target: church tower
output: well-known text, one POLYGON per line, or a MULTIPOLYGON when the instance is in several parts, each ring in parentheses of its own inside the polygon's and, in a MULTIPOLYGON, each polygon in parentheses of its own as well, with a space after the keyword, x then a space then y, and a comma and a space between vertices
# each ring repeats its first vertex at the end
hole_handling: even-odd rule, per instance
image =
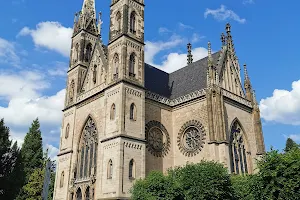
POLYGON ((144 86, 144 0, 125 0, 121 1, 117 0, 112 0, 111 6, 110 23, 109 41, 108 50, 108 54, 110 65, 109 71, 110 81, 115 82, 121 80, 125 80, 137 85, 144 86))

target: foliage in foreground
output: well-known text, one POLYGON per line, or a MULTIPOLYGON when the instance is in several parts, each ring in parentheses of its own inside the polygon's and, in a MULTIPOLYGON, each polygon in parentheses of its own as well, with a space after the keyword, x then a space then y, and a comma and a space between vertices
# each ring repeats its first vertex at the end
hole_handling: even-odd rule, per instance
POLYGON ((14 199, 22 186, 22 181, 21 183, 19 177, 22 173, 22 170, 21 155, 16 141, 12 146, 12 140, 9 139, 10 135, 10 131, 8 127, 6 125, 5 127, 4 119, 1 119, 0 122, 0 199, 14 199))
POLYGON ((234 193, 227 170, 220 164, 208 161, 202 161, 197 164, 188 164, 184 167, 179 167, 168 171, 167 175, 164 176, 161 172, 151 172, 147 178, 143 180, 138 180, 131 190, 133 200, 143 200, 141 199, 154 200, 162 199, 169 200, 193 200, 216 199, 234 199, 234 193))
POLYGON ((291 140, 289 140, 283 153, 276 150, 272 150, 261 157, 257 163, 259 172, 253 175, 229 175, 224 167, 220 164, 212 162, 203 161, 197 164, 189 164, 184 167, 177 168, 170 170, 165 176, 160 172, 152 172, 143 180, 138 180, 131 190, 133 200, 160 200, 164 199, 169 200, 194 200, 215 199, 250 200, 287 200, 300 200, 300 150, 299 146, 291 140))

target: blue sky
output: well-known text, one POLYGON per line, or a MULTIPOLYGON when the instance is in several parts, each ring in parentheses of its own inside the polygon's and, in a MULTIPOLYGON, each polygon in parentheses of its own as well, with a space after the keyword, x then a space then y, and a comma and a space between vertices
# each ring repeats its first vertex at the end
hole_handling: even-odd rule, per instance
MULTIPOLYGON (((186 42, 192 42, 194 58, 201 58, 207 55, 207 42, 211 41, 213 51, 217 51, 221 48, 220 35, 224 30, 226 22, 230 22, 232 26, 232 33, 237 54, 241 65, 247 63, 249 74, 260 104, 266 148, 272 147, 283 150, 286 138, 290 137, 300 143, 300 68, 298 60, 300 42, 299 38, 300 32, 299 24, 300 14, 297 10, 300 4, 297 0, 286 4, 282 1, 260 0, 222 0, 208 1, 190 0, 186 1, 178 0, 145 0, 145 23, 146 61, 169 72, 182 67, 186 61, 186 42)), ((0 13, 0 118, 4 117, 7 124, 11 127, 12 137, 21 143, 33 119, 39 116, 41 123, 45 147, 50 148, 51 156, 55 156, 59 144, 61 117, 65 90, 66 74, 74 14, 81 9, 83 0, 9 0, 1 2, 0 13)), ((102 33, 104 43, 108 43, 109 9, 110 0, 96 0, 96 6, 97 12, 102 11, 104 23, 102 33)))

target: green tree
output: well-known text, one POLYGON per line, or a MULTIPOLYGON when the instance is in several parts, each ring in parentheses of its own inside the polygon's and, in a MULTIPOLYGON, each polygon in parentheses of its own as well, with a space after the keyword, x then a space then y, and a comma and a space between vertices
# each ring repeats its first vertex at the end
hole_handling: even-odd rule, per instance
MULTIPOLYGON (((43 155, 42 138, 40 128, 40 124, 38 119, 35 119, 32 123, 30 128, 24 139, 24 142, 21 149, 22 163, 24 168, 23 173, 19 178, 23 181, 22 186, 25 186, 28 182, 33 173, 36 169, 41 169, 43 166, 43 155)), ((24 191, 24 187, 22 187, 22 188, 18 195, 17 200, 23 200, 27 198, 28 194, 24 191)))
POLYGON ((247 200, 258 200, 256 199, 263 200, 267 198, 263 195, 262 191, 264 187, 262 184, 261 177, 256 174, 252 175, 233 175, 231 176, 231 180, 235 193, 235 197, 236 199, 247 200))
POLYGON ((44 176, 45 172, 44 168, 36 168, 33 172, 29 177, 28 183, 23 187, 24 192, 26 195, 26 200, 42 200, 43 184, 44 180, 44 176))
POLYGON ((5 127, 4 119, 1 119, 0 122, 0 195, 1 199, 14 199, 16 195, 19 191, 22 186, 22 182, 18 178, 21 174, 22 169, 20 151, 16 142, 12 145, 11 146, 12 142, 9 138, 10 134, 9 133, 9 129, 6 125, 5 127))
POLYGON ((179 188, 179 184, 177 183, 176 178, 169 174, 165 177, 162 172, 154 171, 153 171, 143 180, 137 180, 132 189, 131 190, 132 195, 131 198, 133 200, 145 200, 143 199, 152 200, 170 200, 183 199, 181 196, 181 189, 179 188))
POLYGON ((288 138, 286 142, 286 145, 284 151, 287 152, 294 148, 298 148, 299 146, 295 141, 290 138, 288 138))
POLYGON ((259 172, 258 175, 260 178, 261 183, 260 184, 264 186, 262 190, 262 193, 265 198, 263 199, 276 199, 281 200, 286 199, 293 200, 300 199, 300 148, 293 148, 285 153, 280 153, 277 151, 273 150, 267 153, 262 158, 258 163, 259 172))
POLYGON ((188 164, 184 167, 182 167, 175 169, 175 173, 182 189, 184 194, 185 200, 195 200, 218 199, 223 199, 221 200, 230 199, 234 199, 234 193, 233 188, 230 181, 230 177, 226 168, 222 164, 214 162, 208 161, 202 161, 197 164, 188 164))
POLYGON ((197 164, 188 164, 183 167, 178 167, 168 171, 167 175, 164 176, 161 172, 152 172, 143 180, 138 180, 134 185, 131 191, 132 195, 132 199, 136 200, 141 199, 158 200, 162 199, 177 200, 191 200, 222 199, 222 200, 229 199, 234 199, 234 192, 227 169, 224 168, 222 164, 215 163, 215 162, 202 161, 197 164))
POLYGON ((43 155, 42 138, 40 128, 40 124, 38 119, 37 119, 35 120, 34 120, 29 129, 29 131, 26 135, 22 146, 21 153, 23 161, 25 174, 26 174, 26 177, 29 177, 33 171, 37 168, 41 168, 43 164, 43 155))

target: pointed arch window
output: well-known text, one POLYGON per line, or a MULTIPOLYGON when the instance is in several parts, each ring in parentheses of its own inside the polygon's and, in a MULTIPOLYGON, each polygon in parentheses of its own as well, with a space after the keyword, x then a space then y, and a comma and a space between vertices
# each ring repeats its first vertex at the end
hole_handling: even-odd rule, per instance
POLYGON ((116 108, 115 104, 112 104, 110 114, 110 119, 113 120, 115 119, 116 115, 116 108))
POLYGON ((73 103, 75 90, 75 83, 74 79, 72 79, 70 84, 69 91, 69 104, 73 103))
POLYGON ((93 74, 93 81, 95 85, 97 81, 97 65, 94 65, 93 74))
POLYGON ((61 174, 60 181, 60 187, 61 189, 64 185, 64 170, 61 174))
POLYGON ((107 170, 107 177, 108 179, 112 179, 113 173, 113 163, 111 159, 110 159, 108 163, 107 170))
POLYGON ((130 32, 134 34, 136 33, 136 15, 135 11, 133 11, 130 16, 130 32))
POLYGON ((134 103, 133 102, 130 106, 130 119, 135 121, 136 119, 136 107, 134 103))
POLYGON ((74 55, 74 62, 76 63, 78 61, 79 55, 79 46, 78 42, 75 46, 74 52, 73 57, 74 55))
POLYGON ((92 48, 92 44, 90 43, 86 46, 85 61, 85 62, 89 62, 91 60, 92 48))
POLYGON ((135 163, 133 159, 131 159, 129 163, 129 179, 134 179, 135 177, 135 163))
POLYGON ((85 179, 89 178, 93 175, 96 174, 96 157, 98 132, 97 131, 96 125, 92 118, 88 116, 88 118, 81 134, 81 137, 79 143, 77 161, 77 165, 76 169, 80 170, 75 174, 79 174, 74 177, 76 180, 81 179, 85 179))
POLYGON ((119 69, 119 58, 118 54, 116 54, 114 55, 113 64, 113 69, 114 67, 113 72, 113 80, 118 79, 119 69))
POLYGON ((133 53, 130 55, 129 62, 129 76, 131 77, 135 77, 134 68, 135 70, 135 60, 136 58, 135 53, 133 53))
POLYGON ((241 127, 240 123, 236 120, 233 124, 231 131, 230 140, 230 146, 231 166, 231 172, 237 174, 243 174, 248 173, 247 153, 245 143, 245 135, 242 128, 241 127))
POLYGON ((80 188, 79 187, 76 193, 76 200, 82 200, 82 193, 80 188))
POLYGON ((116 30, 118 34, 121 30, 121 13, 118 11, 116 15, 116 30))
POLYGON ((66 140, 69 136, 70 127, 69 123, 68 123, 65 130, 65 138, 66 140))
POLYGON ((85 200, 90 200, 90 189, 88 186, 85 193, 85 200))

